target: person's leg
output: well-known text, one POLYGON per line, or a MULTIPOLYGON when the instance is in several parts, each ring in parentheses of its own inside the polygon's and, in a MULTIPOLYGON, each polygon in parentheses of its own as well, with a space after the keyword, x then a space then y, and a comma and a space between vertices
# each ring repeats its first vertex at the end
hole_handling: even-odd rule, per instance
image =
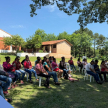
POLYGON ((51 72, 47 71, 49 75, 53 76, 54 82, 58 82, 58 80, 56 72, 51 72))
POLYGON ((106 76, 106 72, 103 72, 105 82, 107 80, 106 76))
POLYGON ((35 77, 37 78, 35 79, 39 79, 37 77, 36 71, 33 69, 31 69, 31 72, 33 72, 35 77))
POLYGON ((91 71, 87 71, 87 73, 93 76, 97 83, 98 80, 99 82, 99 77, 97 73, 95 75, 95 73, 91 71))
POLYGON ((18 70, 15 71, 18 77, 17 80, 19 79, 20 82, 21 78, 21 72, 18 70))
POLYGON ((46 78, 46 82, 44 83, 48 86, 46 87, 49 87, 49 83, 50 75, 46 75, 46 74, 41 73, 39 74, 38 75, 38 76, 45 77, 46 78))
POLYGON ((4 96, 2 87, 0 85, 0 94, 5 100, 5 96, 4 96))
POLYGON ((5 85, 4 89, 5 87, 4 91, 7 91, 10 86, 11 82, 12 84, 12 79, 11 78, 6 76, 0 75, 0 79, 1 81, 5 81, 4 85, 5 83, 4 87, 5 85))
POLYGON ((99 76, 100 80, 103 81, 102 75, 101 75, 100 71, 96 71, 96 72, 99 76))
POLYGON ((21 80, 23 80, 25 75, 25 71, 20 69, 19 71, 23 74, 22 75, 21 80))
POLYGON ((25 69, 26 72, 29 73, 29 78, 31 82, 31 71, 29 69, 25 69))

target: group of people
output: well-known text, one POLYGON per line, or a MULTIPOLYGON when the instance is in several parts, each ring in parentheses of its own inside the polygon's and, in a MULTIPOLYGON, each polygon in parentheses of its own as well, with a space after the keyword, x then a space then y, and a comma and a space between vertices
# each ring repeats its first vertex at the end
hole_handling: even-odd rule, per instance
MULTIPOLYGON (((73 78, 72 77, 70 73, 72 72, 66 67, 65 57, 62 57, 60 62, 58 65, 56 62, 56 58, 52 57, 46 58, 45 56, 43 60, 42 61, 40 57, 37 57, 37 60, 35 62, 35 67, 33 67, 30 60, 29 61, 29 57, 30 56, 26 55, 24 60, 21 62, 20 63, 20 58, 18 55, 15 59, 11 65, 10 61, 10 57, 9 56, 5 57, 6 61, 2 63, 4 64, 2 65, 0 65, 0 94, 6 101, 10 102, 13 100, 10 98, 5 98, 4 94, 5 95, 9 95, 8 90, 12 89, 18 86, 17 83, 18 81, 20 84, 24 84, 24 78, 26 71, 29 75, 29 82, 32 83, 33 83, 31 76, 32 73, 34 73, 34 77, 35 75, 37 81, 39 80, 37 76, 45 77, 46 79, 45 83, 44 81, 44 86, 48 88, 52 88, 49 85, 49 81, 51 76, 52 76, 54 80, 54 84, 56 85, 60 85, 59 81, 60 79, 61 77, 62 79, 62 74, 65 79, 68 79, 73 82, 76 81, 80 80, 79 79, 77 80, 73 78), (20 68, 23 67, 23 70, 20 68)), ((76 69, 73 62, 72 58, 72 56, 68 62, 69 63, 71 67, 76 69)))
POLYGON ((83 59, 82 63, 79 58, 77 62, 78 66, 82 69, 80 70, 84 69, 83 70, 85 69, 87 73, 88 74, 93 76, 95 80, 98 84, 102 84, 104 81, 107 82, 106 74, 108 74, 108 65, 107 60, 101 62, 100 68, 99 69, 98 60, 93 61, 95 60, 93 60, 89 63, 87 63, 87 59, 83 59), (102 76, 102 74, 104 76, 104 80, 102 76))

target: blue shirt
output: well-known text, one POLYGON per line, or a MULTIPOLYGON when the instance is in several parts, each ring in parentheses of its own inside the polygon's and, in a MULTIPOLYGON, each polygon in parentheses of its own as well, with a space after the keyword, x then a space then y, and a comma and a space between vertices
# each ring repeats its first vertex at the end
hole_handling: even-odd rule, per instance
POLYGON ((94 66, 94 70, 96 71, 100 71, 100 69, 96 67, 100 67, 96 64, 94 66), (98 69, 95 69, 96 68, 98 69))

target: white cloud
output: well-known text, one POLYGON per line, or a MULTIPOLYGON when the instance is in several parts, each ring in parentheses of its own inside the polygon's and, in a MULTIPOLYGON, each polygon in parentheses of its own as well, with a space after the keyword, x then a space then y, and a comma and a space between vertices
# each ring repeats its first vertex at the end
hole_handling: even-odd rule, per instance
POLYGON ((51 5, 50 8, 50 12, 54 12, 56 7, 55 3, 54 5, 51 5))
POLYGON ((26 28, 22 25, 11 25, 10 28, 26 28))

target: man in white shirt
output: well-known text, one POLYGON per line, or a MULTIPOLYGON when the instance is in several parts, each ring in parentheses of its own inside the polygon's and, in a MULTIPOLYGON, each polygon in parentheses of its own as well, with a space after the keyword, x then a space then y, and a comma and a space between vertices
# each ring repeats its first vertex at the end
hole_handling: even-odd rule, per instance
POLYGON ((86 69, 87 73, 88 74, 92 75, 98 84, 103 84, 101 83, 103 82, 99 81, 99 77, 97 73, 95 72, 94 68, 93 64, 94 66, 94 61, 92 61, 86 65, 86 69))

